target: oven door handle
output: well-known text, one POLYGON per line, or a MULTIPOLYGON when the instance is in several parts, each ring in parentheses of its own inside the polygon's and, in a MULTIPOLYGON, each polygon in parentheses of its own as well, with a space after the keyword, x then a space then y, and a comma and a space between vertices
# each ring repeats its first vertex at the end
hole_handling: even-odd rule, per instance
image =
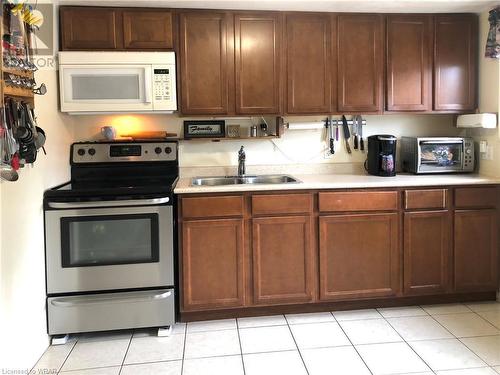
POLYGON ((166 291, 160 293, 156 292, 139 297, 140 296, 118 297, 101 297, 97 296, 89 297, 73 297, 57 298, 50 301, 53 306, 60 307, 73 307, 82 305, 95 304, 123 303, 138 302, 144 302, 162 300, 168 298, 172 295, 172 291, 166 291))
POLYGON ((159 205, 167 203, 170 201, 170 197, 163 197, 161 198, 129 200, 103 201, 81 202, 48 202, 48 207, 56 209, 84 208, 117 207, 134 206, 140 206, 159 205))

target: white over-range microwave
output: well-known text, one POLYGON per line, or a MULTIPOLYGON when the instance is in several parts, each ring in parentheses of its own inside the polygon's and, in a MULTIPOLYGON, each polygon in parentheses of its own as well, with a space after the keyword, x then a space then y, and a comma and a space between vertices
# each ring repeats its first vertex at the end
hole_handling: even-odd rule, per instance
POLYGON ((84 114, 108 112, 148 112, 167 113, 177 110, 175 56, 174 52, 68 52, 59 52, 59 82, 61 111, 73 114, 84 114))

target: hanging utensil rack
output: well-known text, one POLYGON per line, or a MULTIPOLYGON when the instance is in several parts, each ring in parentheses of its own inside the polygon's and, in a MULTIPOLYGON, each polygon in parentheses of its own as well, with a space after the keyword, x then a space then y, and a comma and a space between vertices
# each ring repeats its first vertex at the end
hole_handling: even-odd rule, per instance
POLYGON ((32 27, 23 21, 22 12, 13 13, 14 5, 2 2, 2 17, 0 18, 2 34, 2 41, 1 50, 2 56, 0 68, 1 72, 1 105, 4 106, 4 101, 5 97, 10 97, 14 99, 24 101, 34 107, 34 95, 33 91, 34 85, 34 65, 30 58, 31 54, 31 41, 32 27), (7 61, 11 61, 15 63, 22 62, 21 66, 6 66, 7 61), (19 78, 19 85, 12 81, 19 78), (33 87, 28 87, 27 83, 32 83, 33 87))

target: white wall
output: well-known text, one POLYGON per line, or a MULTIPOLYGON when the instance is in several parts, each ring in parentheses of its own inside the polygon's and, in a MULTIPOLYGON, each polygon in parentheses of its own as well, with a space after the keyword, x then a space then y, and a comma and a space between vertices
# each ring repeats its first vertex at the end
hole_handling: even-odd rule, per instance
POLYGON ((0 369, 30 369, 48 346, 48 338, 46 334, 45 311, 44 242, 42 199, 44 190, 68 179, 69 175, 68 159, 69 155, 69 145, 73 138, 73 129, 70 118, 57 112, 57 83, 55 71, 42 71, 37 73, 37 82, 45 82, 49 90, 45 96, 36 98, 36 113, 38 117, 38 124, 47 132, 46 156, 39 152, 34 168, 26 167, 21 171, 19 182, 1 182, 0 187, 0 220, 1 226, 0 237, 1 241, 0 272, 0 369))
MULTIPOLYGON (((364 161, 366 155, 355 151, 350 157, 346 152, 342 142, 337 144, 335 156, 331 159, 324 159, 324 150, 327 146, 325 140, 325 131, 317 130, 287 130, 282 138, 270 140, 234 140, 221 142, 199 141, 183 141, 180 148, 181 153, 180 160, 181 167, 212 166, 237 166, 237 152, 240 145, 244 145, 247 152, 247 165, 322 163, 356 163, 364 161)), ((364 137, 374 134, 392 134, 399 137, 403 135, 424 135, 435 136, 457 135, 461 132, 453 126, 453 117, 448 115, 388 115, 384 116, 365 116, 367 123, 364 132, 364 137)), ((100 138, 100 127, 104 125, 112 125, 116 127, 119 134, 126 134, 135 130, 162 130, 181 134, 183 118, 172 115, 97 116, 96 116, 75 116, 75 137, 80 140, 100 138)), ((305 121, 322 121, 323 117, 286 117, 286 121, 296 122, 305 121)), ((242 125, 242 131, 246 131, 251 124, 251 119, 231 119, 226 123, 238 123, 242 125)), ((253 121, 257 124, 259 119, 254 117, 253 121)))
MULTIPOLYGON (((480 112, 496 113, 498 117, 500 110, 500 60, 496 59, 492 59, 484 57, 486 40, 489 29, 488 12, 483 12, 480 16, 480 26, 479 30, 480 34, 479 49, 479 108, 480 112)), ((481 129, 479 130, 471 130, 469 134, 473 135, 476 141, 486 140, 490 146, 493 146, 493 160, 480 160, 480 172, 484 174, 500 177, 500 146, 499 129, 481 129)))

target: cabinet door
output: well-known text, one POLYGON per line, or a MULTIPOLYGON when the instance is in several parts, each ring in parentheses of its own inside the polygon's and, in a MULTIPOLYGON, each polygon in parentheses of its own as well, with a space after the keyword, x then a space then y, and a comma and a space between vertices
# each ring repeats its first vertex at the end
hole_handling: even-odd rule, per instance
POLYGON ((387 111, 424 111, 431 110, 432 96, 432 17, 417 15, 393 15, 387 17, 387 72, 386 76, 387 104, 387 111))
POLYGON ((478 291, 496 291, 498 283, 497 276, 497 253, 498 249, 497 236, 498 231, 496 210, 466 210, 455 212, 455 225, 454 229, 455 243, 454 255, 455 288, 457 292, 478 291))
POLYGON ((376 112, 382 110, 381 99, 383 71, 382 67, 383 55, 382 32, 383 28, 382 17, 378 15, 339 15, 338 20, 338 112, 376 112))
POLYGON ((253 219, 253 269, 254 303, 261 304, 296 303, 311 301, 312 297, 313 280, 312 259, 313 255, 311 242, 312 234, 311 220, 309 216, 302 216, 298 217, 274 217, 253 219))
POLYGON ((111 8, 77 7, 61 7, 60 12, 61 34, 61 50, 110 50, 120 48, 121 40, 122 36, 118 32, 121 22, 121 18, 116 10, 111 8))
POLYGON ((336 74, 331 67, 332 63, 332 37, 330 23, 335 22, 335 18, 331 18, 329 14, 289 14, 286 19, 286 113, 295 114, 328 113, 332 111, 332 76, 336 74))
POLYGON ((182 291, 183 311, 202 310, 243 306, 244 302, 244 270, 243 266, 244 246, 244 226, 242 219, 222 219, 214 220, 186 221, 182 223, 182 291))
POLYGON ((404 292, 409 295, 430 294, 448 291, 450 284, 451 258, 452 260, 450 237, 452 229, 449 211, 423 212, 408 212, 404 214, 404 292))
POLYGON ((320 217, 319 221, 320 229, 320 300, 335 300, 394 295, 399 291, 400 275, 398 241, 398 213, 382 213, 377 214, 340 215, 320 217))
POLYGON ((153 10, 123 11, 123 23, 124 45, 124 49, 152 49, 156 50, 169 49, 173 49, 172 22, 172 12, 155 9, 153 10))
POLYGON ((256 14, 236 14, 234 19, 235 35, 235 60, 236 114, 257 114, 280 113, 280 85, 281 63, 282 15, 275 13, 258 13, 256 14))
POLYGON ((477 58, 477 15, 444 15, 436 16, 434 37, 435 41, 434 72, 434 109, 446 111, 467 111, 476 109, 476 80, 477 58))
POLYGON ((199 12, 188 12, 180 14, 180 44, 179 48, 180 56, 181 98, 181 110, 183 114, 228 114, 228 42, 228 16, 222 12, 199 12))

